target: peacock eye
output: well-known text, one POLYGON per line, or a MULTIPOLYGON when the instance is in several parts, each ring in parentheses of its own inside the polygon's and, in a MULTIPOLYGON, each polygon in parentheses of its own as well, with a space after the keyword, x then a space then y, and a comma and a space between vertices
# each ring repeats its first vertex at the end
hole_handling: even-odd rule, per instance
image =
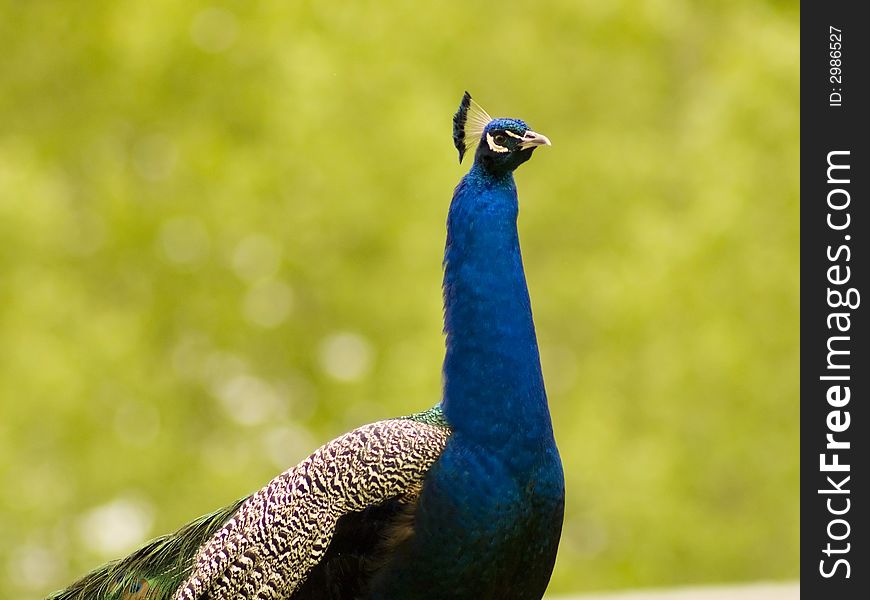
POLYGON ((497 144, 503 146, 506 141, 506 136, 502 134, 496 134, 493 139, 497 144))

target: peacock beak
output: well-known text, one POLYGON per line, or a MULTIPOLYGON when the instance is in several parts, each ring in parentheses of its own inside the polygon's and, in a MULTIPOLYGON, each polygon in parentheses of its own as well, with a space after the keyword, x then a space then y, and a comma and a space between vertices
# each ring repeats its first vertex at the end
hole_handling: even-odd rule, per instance
POLYGON ((522 140, 518 146, 522 149, 526 149, 538 146, 545 145, 549 146, 552 145, 549 139, 543 135, 530 130, 528 130, 523 136, 522 140))

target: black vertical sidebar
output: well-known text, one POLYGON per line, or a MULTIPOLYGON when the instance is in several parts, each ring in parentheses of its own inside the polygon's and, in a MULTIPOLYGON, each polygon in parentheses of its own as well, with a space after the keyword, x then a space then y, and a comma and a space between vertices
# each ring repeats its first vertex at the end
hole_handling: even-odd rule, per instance
POLYGON ((857 14, 862 2, 837 1, 802 3, 801 52, 801 423, 801 594, 810 599, 867 598, 870 588, 870 533, 867 528, 870 496, 870 473, 868 469, 870 378, 868 311, 870 307, 868 240, 870 233, 868 146, 870 102, 867 93, 870 23, 857 14))

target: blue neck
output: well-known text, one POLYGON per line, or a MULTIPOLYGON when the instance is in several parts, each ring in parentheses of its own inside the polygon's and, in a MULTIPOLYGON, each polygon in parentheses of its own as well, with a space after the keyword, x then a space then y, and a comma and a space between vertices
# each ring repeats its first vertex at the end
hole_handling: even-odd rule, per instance
POLYGON ((552 428, 544 387, 530 302, 521 257, 517 228, 518 203, 515 183, 511 172, 494 174, 477 162, 456 188, 448 216, 444 282, 446 353, 443 369, 444 387, 442 404, 445 415, 457 435, 491 448, 501 446, 534 450, 553 443, 552 428))

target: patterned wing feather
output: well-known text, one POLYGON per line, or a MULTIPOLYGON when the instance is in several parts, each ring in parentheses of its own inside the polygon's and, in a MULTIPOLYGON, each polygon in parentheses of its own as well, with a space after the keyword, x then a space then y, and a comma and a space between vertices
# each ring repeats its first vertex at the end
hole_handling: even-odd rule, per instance
POLYGON ((281 599, 290 597, 302 584, 310 570, 323 559, 340 517, 393 499, 412 503, 419 493, 425 475, 442 451, 450 432, 444 425, 413 418, 405 418, 377 422, 357 429, 321 447, 302 463, 278 476, 244 502, 233 516, 200 548, 191 573, 175 594, 174 600, 227 600, 237 598, 281 599))

